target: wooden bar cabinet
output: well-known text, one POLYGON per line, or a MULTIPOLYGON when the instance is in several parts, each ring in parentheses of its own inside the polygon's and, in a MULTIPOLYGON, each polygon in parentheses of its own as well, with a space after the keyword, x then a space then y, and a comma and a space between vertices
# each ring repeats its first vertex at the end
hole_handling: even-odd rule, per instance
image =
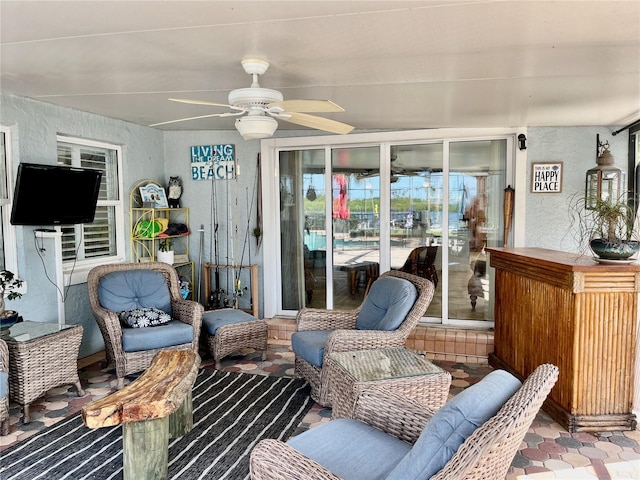
POLYGON ((588 256, 537 248, 488 248, 491 266, 495 268, 495 321, 494 352, 489 355, 489 363, 496 368, 503 368, 522 378, 527 377, 541 363, 553 363, 560 368, 559 378, 543 409, 570 432, 589 431, 630 430, 635 429, 636 419, 632 412, 638 293, 640 289, 640 264, 600 264, 588 256))

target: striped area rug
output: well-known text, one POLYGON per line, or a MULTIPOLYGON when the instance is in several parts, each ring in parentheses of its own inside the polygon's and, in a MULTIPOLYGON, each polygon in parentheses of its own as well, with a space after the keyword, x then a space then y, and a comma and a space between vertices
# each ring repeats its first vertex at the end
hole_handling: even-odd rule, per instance
MULTIPOLYGON (((249 454, 259 440, 266 438, 287 439, 314 403, 309 396, 309 386, 304 380, 236 373, 202 370, 196 380, 193 392, 194 429, 183 437, 169 440, 169 479, 201 479, 232 480, 249 478, 249 454)), ((122 427, 91 429, 84 426, 80 414, 75 414, 0 453, 0 480, 122 479, 122 427)))

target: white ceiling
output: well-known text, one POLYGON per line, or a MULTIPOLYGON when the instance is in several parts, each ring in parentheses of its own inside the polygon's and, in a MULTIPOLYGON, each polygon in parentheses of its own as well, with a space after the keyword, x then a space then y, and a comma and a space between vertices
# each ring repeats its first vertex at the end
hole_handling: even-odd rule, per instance
MULTIPOLYGON (((345 108, 346 113, 320 114, 353 125, 358 129, 407 129, 453 127, 596 125, 625 125, 640 118, 640 0, 612 1, 219 1, 0 1, 0 91, 145 125, 179 118, 227 111, 223 108, 170 103, 168 96, 226 103, 229 90, 250 86, 251 79, 241 68, 240 59, 253 56, 268 60, 272 65, 260 81, 262 87, 280 90, 286 99, 330 99, 345 108)), ((212 118, 162 126, 168 130, 234 129, 234 118, 212 118)), ((281 122, 279 129, 302 127, 281 122)))

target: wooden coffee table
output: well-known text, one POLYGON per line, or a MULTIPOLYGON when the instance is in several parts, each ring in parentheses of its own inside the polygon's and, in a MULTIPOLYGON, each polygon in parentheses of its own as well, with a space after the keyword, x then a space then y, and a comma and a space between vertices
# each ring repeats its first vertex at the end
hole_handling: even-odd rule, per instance
POLYGON ((84 395, 79 379, 77 367, 78 354, 83 330, 81 326, 75 325, 62 325, 51 323, 25 321, 13 325, 8 331, 4 331, 2 338, 6 341, 9 351, 9 371, 10 397, 23 407, 23 423, 30 423, 29 404, 46 393, 50 389, 61 385, 72 384, 76 386, 79 397, 84 395))
POLYGON ((327 360, 328 377, 332 408, 332 418, 351 417, 358 396, 370 388, 383 386, 388 390, 410 398, 434 409, 439 409, 448 399, 451 377, 449 373, 403 347, 383 349, 332 353, 327 360))

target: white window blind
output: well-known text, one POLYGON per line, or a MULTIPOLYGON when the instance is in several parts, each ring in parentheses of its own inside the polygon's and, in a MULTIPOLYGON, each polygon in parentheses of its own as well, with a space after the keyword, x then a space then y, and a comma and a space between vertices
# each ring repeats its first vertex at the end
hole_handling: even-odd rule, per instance
POLYGON ((122 205, 118 167, 120 150, 117 146, 98 145, 93 142, 89 144, 83 144, 81 140, 71 139, 62 142, 59 137, 57 149, 57 158, 59 164, 77 167, 97 169, 103 172, 94 221, 90 224, 70 225, 62 227, 62 251, 63 263, 73 263, 80 264, 110 257, 115 257, 123 252, 118 252, 119 243, 118 236, 123 236, 122 225, 122 205))

